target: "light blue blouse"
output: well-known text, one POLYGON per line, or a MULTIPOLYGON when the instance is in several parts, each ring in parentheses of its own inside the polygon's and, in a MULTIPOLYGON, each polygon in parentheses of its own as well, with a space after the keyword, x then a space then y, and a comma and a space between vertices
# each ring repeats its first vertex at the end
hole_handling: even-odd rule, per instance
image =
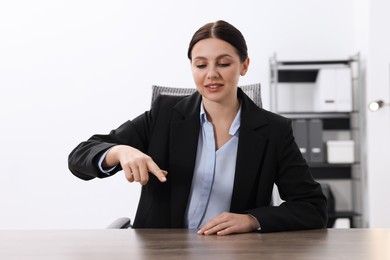
POLYGON ((201 126, 199 135, 197 153, 192 185, 190 193, 189 200, 185 217, 185 223, 189 229, 198 229, 210 220, 223 212, 230 210, 230 206, 233 188, 240 126, 241 106, 230 127, 229 133, 233 137, 220 148, 216 150, 216 145, 212 123, 207 120, 207 118, 202 102, 200 112, 200 120, 201 126))

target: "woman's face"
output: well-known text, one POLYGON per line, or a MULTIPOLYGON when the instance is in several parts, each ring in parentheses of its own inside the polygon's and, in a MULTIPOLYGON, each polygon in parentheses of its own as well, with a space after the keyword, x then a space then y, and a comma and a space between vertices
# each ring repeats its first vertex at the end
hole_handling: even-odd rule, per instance
POLYGON ((240 60, 235 48, 228 43, 222 40, 214 38, 210 38, 199 41, 195 44, 192 50, 192 59, 191 64, 193 77, 198 91, 203 97, 203 103, 216 102, 223 104, 234 104, 237 99, 237 88, 239 77, 245 75, 249 64, 249 57, 243 64, 240 60))

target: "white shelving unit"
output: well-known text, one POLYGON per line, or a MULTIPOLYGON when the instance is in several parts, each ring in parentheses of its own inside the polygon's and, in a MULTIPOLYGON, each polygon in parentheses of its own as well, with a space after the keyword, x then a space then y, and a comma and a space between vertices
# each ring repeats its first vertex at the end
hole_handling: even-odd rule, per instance
POLYGON ((295 139, 310 167, 314 178, 332 191, 335 200, 334 209, 329 211, 329 227, 333 227, 335 219, 347 219, 352 227, 362 227, 363 223, 362 176, 362 171, 365 160, 364 155, 360 151, 364 130, 364 116, 361 102, 363 93, 359 78, 360 71, 359 54, 346 59, 336 60, 290 61, 278 60, 275 54, 270 60, 270 90, 271 110, 288 118, 292 119, 295 139))

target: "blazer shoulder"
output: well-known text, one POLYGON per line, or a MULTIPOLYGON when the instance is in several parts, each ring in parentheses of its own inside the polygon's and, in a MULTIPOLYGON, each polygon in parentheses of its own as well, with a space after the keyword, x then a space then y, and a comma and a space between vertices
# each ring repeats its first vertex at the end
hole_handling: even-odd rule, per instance
POLYGON ((159 114, 163 111, 165 113, 170 113, 176 110, 176 114, 186 117, 191 116, 199 112, 199 105, 201 101, 200 93, 196 92, 190 95, 181 96, 167 95, 161 95, 157 97, 155 101, 152 105, 152 110, 159 110, 159 114))
POLYGON ((255 127, 253 128, 259 127, 265 125, 282 125, 289 124, 291 120, 287 118, 273 112, 267 110, 258 106, 239 88, 238 95, 242 102, 243 112, 242 116, 246 122, 249 121, 254 121, 248 124, 249 127, 255 127))
POLYGON ((263 111, 264 115, 268 120, 270 122, 278 124, 289 124, 291 121, 291 119, 285 117, 270 111, 264 109, 260 109, 263 111))
POLYGON ((242 115, 244 122, 242 122, 243 126, 246 126, 250 128, 262 128, 262 126, 267 126, 272 128, 273 129, 280 129, 285 128, 285 126, 291 125, 291 119, 289 119, 280 115, 267 110, 262 108, 257 107, 254 109, 245 111, 242 115))
POLYGON ((156 107, 163 108, 171 108, 173 107, 184 98, 188 97, 187 95, 185 96, 164 95, 163 95, 159 95, 153 102, 151 106, 152 109, 156 107))

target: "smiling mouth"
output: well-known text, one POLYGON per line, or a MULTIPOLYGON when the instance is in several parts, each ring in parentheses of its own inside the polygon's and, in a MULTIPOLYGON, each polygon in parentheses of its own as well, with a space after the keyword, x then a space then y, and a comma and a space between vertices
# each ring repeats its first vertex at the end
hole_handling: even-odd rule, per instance
POLYGON ((222 84, 209 84, 204 87, 211 89, 216 89, 223 86, 222 84))

